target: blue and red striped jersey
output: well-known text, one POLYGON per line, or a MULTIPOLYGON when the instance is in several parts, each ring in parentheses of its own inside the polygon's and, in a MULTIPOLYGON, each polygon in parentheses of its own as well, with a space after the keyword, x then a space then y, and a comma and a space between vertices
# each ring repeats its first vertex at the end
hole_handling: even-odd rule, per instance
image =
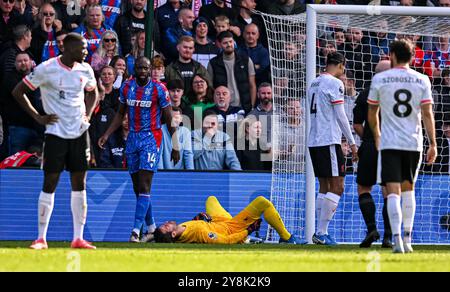
POLYGON ((51 58, 56 57, 60 54, 58 47, 57 48, 56 34, 54 29, 52 29, 48 34, 47 40, 44 45, 41 58, 41 62, 45 62, 51 58))
POLYGON ((102 8, 104 16, 105 16, 105 24, 113 28, 116 21, 121 14, 121 6, 122 0, 102 0, 101 3, 102 8))
POLYGON ((152 131, 161 129, 161 109, 171 105, 168 91, 163 84, 154 80, 150 81, 147 85, 143 86, 138 85, 135 78, 125 81, 120 90, 120 102, 128 106, 128 119, 130 132, 139 132, 152 131))

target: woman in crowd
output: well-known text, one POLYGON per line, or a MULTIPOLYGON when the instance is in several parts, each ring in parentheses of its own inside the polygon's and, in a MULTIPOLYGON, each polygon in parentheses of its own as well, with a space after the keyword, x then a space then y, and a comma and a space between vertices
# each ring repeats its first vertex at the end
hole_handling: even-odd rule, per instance
MULTIPOLYGON (((102 88, 104 93, 101 97, 99 104, 95 110, 91 122, 90 133, 91 141, 97 141, 105 132, 111 123, 119 106, 119 90, 112 87, 116 77, 116 70, 110 66, 105 66, 100 72, 100 78, 99 83, 102 88)), ((115 134, 110 136, 108 140, 105 144, 104 149, 100 149, 96 143, 91 143, 93 144, 96 166, 102 168, 121 168, 123 159, 123 140, 121 136, 121 130, 118 130, 115 134)))
POLYGON ((125 58, 120 56, 114 56, 110 62, 110 66, 113 67, 116 71, 117 75, 115 81, 113 85, 114 88, 119 89, 124 81, 125 81, 130 77, 125 58))
POLYGON ((214 106, 214 92, 212 88, 208 84, 208 80, 200 75, 195 75, 193 79, 191 91, 187 93, 187 100, 191 107, 194 113, 194 116, 190 117, 191 123, 191 129, 194 129, 196 119, 201 126, 202 116, 204 111, 214 106))
POLYGON ((133 42, 132 49, 131 53, 126 56, 126 63, 130 74, 134 76, 134 64, 136 59, 141 56, 144 56, 145 42, 145 31, 139 31, 136 35, 134 40, 133 42))
POLYGON ((102 36, 100 44, 96 52, 92 55, 91 66, 96 74, 97 76, 103 67, 109 65, 113 57, 119 55, 119 47, 117 34, 113 31, 106 31, 102 36))
POLYGON ((253 117, 251 118, 247 118, 242 121, 240 125, 238 133, 238 137, 236 145, 236 153, 239 160, 241 164, 242 170, 264 170, 271 171, 271 159, 270 154, 262 150, 260 144, 260 139, 262 131, 262 123, 253 117))

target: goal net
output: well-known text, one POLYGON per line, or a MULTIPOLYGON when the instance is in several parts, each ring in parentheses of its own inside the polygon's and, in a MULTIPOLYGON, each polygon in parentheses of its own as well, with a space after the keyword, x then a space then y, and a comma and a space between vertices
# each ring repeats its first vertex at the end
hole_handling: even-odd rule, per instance
MULTIPOLYGON (((450 244, 449 218, 450 208, 450 170, 449 155, 450 133, 450 14, 447 8, 422 8, 359 6, 310 5, 307 14, 291 16, 278 16, 262 14, 266 26, 270 52, 272 81, 274 90, 274 109, 272 147, 274 158, 272 181, 271 200, 279 211, 289 231, 310 240, 315 227, 315 191, 318 187, 310 162, 306 146, 309 109, 306 103, 307 85, 324 69, 327 54, 332 51, 341 52, 346 58, 346 76, 341 77, 345 87, 345 105, 349 122, 353 124, 353 109, 358 94, 369 86, 376 66, 379 61, 388 59, 390 42, 395 39, 406 38, 414 42, 416 47, 411 67, 429 76, 433 85, 434 103, 439 158, 432 167, 422 165, 416 188, 417 208, 413 233, 413 243, 431 243, 450 244)), ((345 190, 336 214, 330 225, 329 233, 341 243, 358 243, 365 237, 366 227, 359 208, 356 178, 358 165, 351 162, 351 155, 346 142, 343 138, 342 147, 347 156, 345 190)), ((383 199, 380 188, 375 186, 372 193, 377 209, 377 227, 381 234, 384 230, 382 217, 383 199)), ((273 242, 279 239, 275 231, 269 228, 266 239, 273 242)), ((354 133, 357 143, 361 143, 359 137, 354 133)))

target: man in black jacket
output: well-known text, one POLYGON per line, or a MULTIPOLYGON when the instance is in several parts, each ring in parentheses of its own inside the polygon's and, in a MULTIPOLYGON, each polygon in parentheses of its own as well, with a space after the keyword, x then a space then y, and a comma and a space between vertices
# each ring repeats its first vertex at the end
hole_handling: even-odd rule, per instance
MULTIPOLYGON (((5 78, 2 84, 2 89, 4 93, 3 100, 5 110, 3 118, 7 121, 9 136, 9 155, 15 154, 15 153, 26 149, 35 142, 43 139, 43 128, 36 125, 36 123, 19 105, 13 96, 12 92, 16 85, 27 75, 31 72, 32 65, 32 61, 27 52, 19 52, 15 59, 15 67, 13 71, 8 74, 8 78, 5 78)), ((28 97, 36 109, 43 109, 39 104, 38 92, 32 92, 28 97)))
POLYGON ((231 105, 241 107, 245 110, 246 113, 250 112, 255 105, 256 101, 256 90, 255 69, 252 60, 247 56, 235 52, 235 43, 232 32, 226 31, 219 34, 218 39, 224 52, 211 60, 208 66, 208 70, 209 74, 213 79, 214 88, 224 85, 230 90, 232 98, 231 105))
POLYGON ((3 17, 0 17, 0 51, 4 51, 4 49, 12 43, 13 39, 13 34, 12 29, 16 26, 24 23, 24 19, 22 15, 16 10, 14 8, 15 0, 2 0, 0 3, 0 11, 3 17))
MULTIPOLYGON (((132 46, 131 37, 139 31, 145 29, 145 23, 147 14, 144 10, 147 0, 131 0, 131 10, 126 12, 118 18, 114 26, 114 29, 118 35, 120 44, 122 49, 122 55, 126 55, 131 52, 132 46)), ((159 28, 157 20, 155 16, 153 31, 154 49, 159 51, 159 42, 160 38, 159 33, 159 28)))
POLYGON ((182 36, 178 42, 177 49, 179 53, 178 59, 173 62, 168 66, 166 67, 165 74, 165 80, 171 81, 176 79, 181 80, 184 84, 184 91, 188 94, 191 90, 192 86, 192 82, 195 76, 199 75, 208 81, 208 85, 211 84, 209 75, 205 67, 198 62, 192 59, 194 51, 194 39, 189 36, 182 36))
POLYGON ((31 44, 32 36, 30 29, 24 25, 18 25, 13 29, 14 43, 5 51, 1 51, 3 52, 0 57, 0 81, 6 76, 6 74, 11 72, 15 70, 15 66, 16 58, 17 54, 21 52, 27 52, 33 60, 33 56, 29 49, 31 44))
POLYGON ((305 12, 306 11, 306 7, 303 3, 302 5, 298 0, 278 0, 274 1, 268 6, 267 11, 268 14, 283 15, 293 15, 305 12))

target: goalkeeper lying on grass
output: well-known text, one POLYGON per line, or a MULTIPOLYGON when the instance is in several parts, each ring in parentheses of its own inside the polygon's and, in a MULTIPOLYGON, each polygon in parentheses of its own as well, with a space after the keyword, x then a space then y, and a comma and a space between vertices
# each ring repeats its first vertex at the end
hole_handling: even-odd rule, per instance
POLYGON ((306 243, 287 231, 279 214, 271 202, 262 196, 258 197, 254 200, 243 210, 237 215, 233 217, 222 207, 216 197, 212 196, 206 200, 206 213, 199 213, 193 220, 177 225, 176 221, 170 221, 165 223, 157 228, 154 233, 154 238, 156 242, 163 243, 198 243, 229 244, 244 243, 245 239, 253 232, 259 230, 262 221, 260 218, 264 213, 264 218, 277 232, 280 236, 280 243, 301 244, 306 243))

